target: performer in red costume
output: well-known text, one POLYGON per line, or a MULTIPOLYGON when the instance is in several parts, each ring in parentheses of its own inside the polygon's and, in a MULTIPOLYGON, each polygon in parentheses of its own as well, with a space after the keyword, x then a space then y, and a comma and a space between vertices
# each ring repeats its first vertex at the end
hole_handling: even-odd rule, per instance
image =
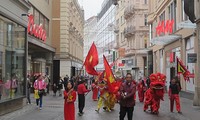
POLYGON ((164 74, 159 73, 155 74, 151 74, 150 77, 150 88, 145 92, 145 96, 144 111, 146 111, 150 105, 151 113, 156 114, 160 113, 159 112, 160 104, 160 100, 163 100, 164 94, 164 89, 166 77, 164 74))
POLYGON ((176 104, 176 110, 179 112, 177 113, 182 113, 181 110, 180 104, 180 100, 179 93, 181 89, 180 82, 178 81, 178 77, 176 77, 172 79, 169 87, 169 92, 170 106, 170 111, 173 112, 174 102, 175 100, 176 104))
POLYGON ((144 101, 144 95, 146 87, 145 86, 144 79, 143 81, 141 77, 139 80, 138 86, 137 84, 138 93, 139 101, 142 102, 144 101))
POLYGON ((67 85, 67 87, 65 91, 63 92, 65 101, 64 102, 64 116, 65 120, 75 120, 75 108, 74 103, 76 99, 76 91, 73 90, 73 84, 70 82, 68 82, 67 85))
POLYGON ((96 81, 95 80, 92 84, 92 90, 93 94, 92 97, 93 101, 97 101, 98 99, 98 85, 96 81))

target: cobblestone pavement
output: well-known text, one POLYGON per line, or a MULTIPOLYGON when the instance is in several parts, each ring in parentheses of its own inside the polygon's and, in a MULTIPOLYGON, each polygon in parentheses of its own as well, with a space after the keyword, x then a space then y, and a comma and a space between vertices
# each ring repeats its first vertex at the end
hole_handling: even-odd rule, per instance
MULTIPOLYGON (((0 120, 63 120, 63 101, 64 101, 63 97, 55 97, 51 95, 48 95, 44 97, 44 102, 43 109, 39 111, 36 107, 34 98, 32 97, 33 104, 27 105, 21 109, 11 113, 1 116, 0 115, 0 120)), ((181 99, 182 114, 178 114, 177 112, 171 113, 169 109, 169 101, 165 95, 165 101, 162 101, 159 115, 153 115, 147 112, 143 112, 143 103, 137 102, 136 103, 135 109, 134 111, 133 120, 199 120, 200 118, 200 107, 196 107, 192 106, 192 101, 188 99, 182 98, 181 99)), ((76 120, 118 120, 119 118, 119 106, 117 103, 114 109, 114 111, 108 112, 106 112, 101 109, 99 113, 96 113, 95 111, 97 104, 97 102, 91 100, 91 93, 89 93, 86 97, 86 105, 84 111, 84 115, 79 117, 76 113, 76 120)), ((75 102, 76 108, 76 112, 77 110, 77 102, 75 102)))

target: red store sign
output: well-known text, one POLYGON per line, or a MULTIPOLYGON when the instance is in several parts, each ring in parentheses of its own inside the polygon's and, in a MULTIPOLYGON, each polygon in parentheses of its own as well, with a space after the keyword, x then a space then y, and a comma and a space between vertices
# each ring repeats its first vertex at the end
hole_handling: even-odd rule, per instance
POLYGON ((37 26, 34 22, 34 16, 31 14, 29 14, 28 17, 28 26, 27 30, 28 34, 32 35, 39 39, 40 39, 45 42, 46 40, 46 32, 43 28, 43 25, 42 24, 38 25, 37 26))
POLYGON ((168 33, 172 34, 174 25, 174 20, 168 20, 166 21, 160 21, 157 26, 156 29, 156 35, 158 35, 158 36, 163 33, 165 34, 168 33))

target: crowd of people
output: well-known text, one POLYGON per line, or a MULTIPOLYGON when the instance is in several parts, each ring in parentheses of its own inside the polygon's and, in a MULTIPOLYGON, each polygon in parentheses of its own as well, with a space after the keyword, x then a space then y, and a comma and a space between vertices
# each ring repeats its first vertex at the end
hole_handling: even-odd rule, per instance
MULTIPOLYGON (((138 95, 138 101, 144 103, 144 111, 146 112, 150 111, 153 114, 158 114, 159 109, 160 105, 160 100, 163 100, 164 94, 164 88, 166 76, 159 73, 150 75, 147 79, 141 78, 140 77, 137 81, 133 79, 132 73, 127 73, 124 78, 115 78, 115 82, 111 85, 106 79, 99 76, 93 77, 89 79, 85 77, 72 77, 71 79, 66 75, 62 80, 61 76, 58 84, 53 84, 52 89, 55 97, 58 91, 58 96, 63 96, 64 100, 64 116, 65 120, 75 120, 75 102, 78 97, 78 115, 80 116, 84 115, 85 99, 86 94, 92 90, 92 100, 97 102, 97 109, 94 110, 98 113, 100 112, 101 108, 105 111, 110 112, 113 110, 116 103, 119 103, 120 107, 119 118, 120 120, 124 120, 126 113, 128 120, 132 120, 133 116, 134 107, 136 102, 136 95, 138 95), (88 86, 87 81, 91 81, 90 87, 88 86), (87 88, 91 88, 92 89, 87 89, 87 88)), ((49 81, 47 76, 38 75, 35 79, 33 84, 34 90, 34 96, 36 100, 36 104, 41 111, 42 108, 42 99, 45 94, 50 90, 46 90, 48 85, 49 81)), ((170 105, 170 109, 173 113, 174 102, 176 102, 176 109, 179 114, 181 111, 179 93, 181 89, 180 83, 178 77, 174 77, 170 83, 168 95, 169 95, 170 105)), ((32 85, 28 75, 27 80, 27 98, 28 104, 31 104, 30 97, 30 89, 32 85)))

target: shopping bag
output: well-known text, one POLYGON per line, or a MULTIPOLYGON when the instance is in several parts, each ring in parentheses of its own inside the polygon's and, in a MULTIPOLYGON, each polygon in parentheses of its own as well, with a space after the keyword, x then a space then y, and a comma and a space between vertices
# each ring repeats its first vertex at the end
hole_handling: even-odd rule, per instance
POLYGON ((40 98, 38 92, 38 90, 34 90, 34 97, 35 99, 39 99, 40 98))

